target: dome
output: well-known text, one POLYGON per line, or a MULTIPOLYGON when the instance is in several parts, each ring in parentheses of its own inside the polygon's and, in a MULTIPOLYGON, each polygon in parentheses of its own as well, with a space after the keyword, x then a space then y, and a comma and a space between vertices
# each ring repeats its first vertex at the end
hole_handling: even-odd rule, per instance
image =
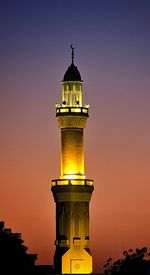
POLYGON ((82 81, 81 78, 80 73, 75 65, 72 63, 68 68, 64 75, 63 81, 82 81))

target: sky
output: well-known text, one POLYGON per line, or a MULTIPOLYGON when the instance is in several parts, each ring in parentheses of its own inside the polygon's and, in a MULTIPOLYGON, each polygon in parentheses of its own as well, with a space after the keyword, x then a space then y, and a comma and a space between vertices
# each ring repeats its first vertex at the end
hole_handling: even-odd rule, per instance
POLYGON ((123 251, 131 248, 150 247, 150 110, 150 2, 146 0, 49 0, 0 0, 0 126, 0 220, 4 220, 7 228, 12 228, 13 232, 20 232, 24 241, 29 253, 38 253, 38 264, 53 264, 55 229, 55 206, 51 190, 51 180, 60 177, 60 131, 57 126, 55 115, 55 102, 61 102, 61 84, 65 71, 71 63, 71 55, 70 44, 73 43, 75 50, 75 64, 80 71, 83 82, 83 93, 84 103, 90 103, 90 114, 84 136, 85 140, 85 169, 87 178, 94 178, 94 189, 90 206, 90 227, 91 249, 94 260, 94 272, 101 272, 107 259, 111 257, 115 260, 121 256, 123 251))

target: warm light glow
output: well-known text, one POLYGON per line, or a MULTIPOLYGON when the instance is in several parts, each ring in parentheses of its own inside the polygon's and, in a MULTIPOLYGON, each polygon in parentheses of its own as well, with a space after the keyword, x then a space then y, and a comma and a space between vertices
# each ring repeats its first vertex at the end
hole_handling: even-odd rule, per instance
POLYGON ((64 175, 63 178, 66 179, 85 179, 85 175, 80 175, 70 174, 66 174, 68 175, 64 175))
POLYGON ((81 112, 81 108, 71 108, 71 112, 81 113, 79 112, 81 112))
POLYGON ((62 177, 65 178, 75 178, 76 174, 75 176, 75 163, 74 165, 73 161, 69 160, 71 161, 68 163, 69 164, 65 166, 65 170, 68 172, 62 177))
POLYGON ((85 181, 72 180, 72 182, 71 180, 72 185, 84 185, 85 183, 85 181))
MULTIPOLYGON (((83 178, 83 179, 85 178, 84 171, 84 164, 83 147, 82 142, 81 144, 79 140, 77 144, 73 139, 72 143, 70 140, 70 144, 63 144, 63 148, 64 152, 62 155, 62 170, 61 177, 64 178, 68 179, 83 178), (77 147, 78 146, 78 149, 77 147)), ((72 135, 74 134, 73 132, 72 135)))
POLYGON ((84 113, 88 113, 88 110, 83 108, 82 111, 84 113))
POLYGON ((52 190, 56 204, 56 251, 54 259, 54 265, 56 270, 63 274, 88 274, 92 273, 92 257, 89 248, 89 204, 93 190, 93 180, 87 180, 84 173, 84 130, 88 116, 88 110, 89 106, 88 104, 83 107, 82 102, 82 82, 74 81, 64 81, 62 84, 62 105, 56 104, 56 114, 58 126, 61 130, 61 156, 60 179, 52 180, 52 190), (65 247, 65 251, 61 251, 61 247, 65 247))
POLYGON ((68 181, 66 180, 60 181, 62 180, 59 181, 58 179, 57 184, 58 185, 68 185, 68 181))
POLYGON ((63 106, 67 106, 73 107, 78 106, 82 106, 82 82, 80 81, 69 81, 65 82, 62 82, 62 100, 63 106))
MULTIPOLYGON (((61 153, 61 178, 85 178, 84 173, 84 157, 83 138, 83 131, 80 127, 79 129, 75 128, 66 128, 61 130, 61 142, 62 146, 61 153)), ((77 120, 78 122, 78 118, 77 116, 77 120)), ((76 121, 73 122, 76 123, 76 121)))
POLYGON ((90 104, 84 104, 86 105, 83 107, 88 108, 90 107, 90 104))
POLYGON ((53 187, 54 186, 56 185, 56 181, 52 181, 51 183, 53 187))
POLYGON ((63 256, 62 259, 62 274, 68 273, 69 274, 91 274, 92 272, 92 259, 91 255, 86 252, 87 251, 83 249, 82 246, 71 247, 63 256))
POLYGON ((93 186, 93 181, 91 180, 87 180, 86 183, 86 185, 93 186))
POLYGON ((61 113, 69 112, 69 109, 67 108, 61 108, 60 110, 60 114, 61 113))
POLYGON ((61 105, 63 106, 56 104, 56 114, 63 113, 77 113, 82 115, 82 113, 87 114, 88 114, 88 107, 81 107, 83 106, 77 107, 78 106, 77 102, 76 105, 71 107, 72 106, 67 106, 61 105))
POLYGON ((70 179, 72 178, 62 179, 57 179, 52 181, 52 186, 61 185, 82 185, 93 186, 93 180, 84 179, 75 177, 76 178, 70 179))

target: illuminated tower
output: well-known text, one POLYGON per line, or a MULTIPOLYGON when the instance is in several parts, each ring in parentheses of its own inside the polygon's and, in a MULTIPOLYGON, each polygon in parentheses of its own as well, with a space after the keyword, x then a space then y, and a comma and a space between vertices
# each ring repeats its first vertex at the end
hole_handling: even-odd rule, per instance
POLYGON ((56 242, 55 240, 56 249, 54 257, 54 264, 55 272, 63 274, 67 273, 70 274, 88 274, 92 273, 92 258, 89 247, 89 204, 93 190, 93 180, 87 179, 84 173, 84 151, 83 136, 84 130, 88 116, 89 105, 82 105, 82 80, 79 72, 77 68, 74 64, 74 49, 71 45, 72 53, 72 62, 65 73, 62 83, 62 104, 56 104, 56 116, 60 130, 61 128, 61 173, 59 179, 52 180, 52 190, 56 206, 56 242))

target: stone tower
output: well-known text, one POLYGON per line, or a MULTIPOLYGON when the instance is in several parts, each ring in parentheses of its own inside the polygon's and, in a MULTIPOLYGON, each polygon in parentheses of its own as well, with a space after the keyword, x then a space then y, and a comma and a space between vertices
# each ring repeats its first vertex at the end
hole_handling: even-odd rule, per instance
POLYGON ((65 273, 72 274, 88 274, 92 273, 92 258, 89 246, 90 239, 89 232, 89 204, 93 190, 93 180, 87 179, 84 173, 84 143, 83 139, 84 131, 89 114, 88 113, 89 105, 83 105, 82 100, 82 86, 83 82, 77 68, 74 64, 74 49, 71 45, 72 53, 72 62, 65 73, 62 83, 62 104, 56 104, 56 116, 59 127, 61 131, 61 167, 60 178, 52 180, 52 191, 56 205, 56 239, 55 243, 56 247, 54 258, 54 268, 56 273, 65 274, 65 273))

